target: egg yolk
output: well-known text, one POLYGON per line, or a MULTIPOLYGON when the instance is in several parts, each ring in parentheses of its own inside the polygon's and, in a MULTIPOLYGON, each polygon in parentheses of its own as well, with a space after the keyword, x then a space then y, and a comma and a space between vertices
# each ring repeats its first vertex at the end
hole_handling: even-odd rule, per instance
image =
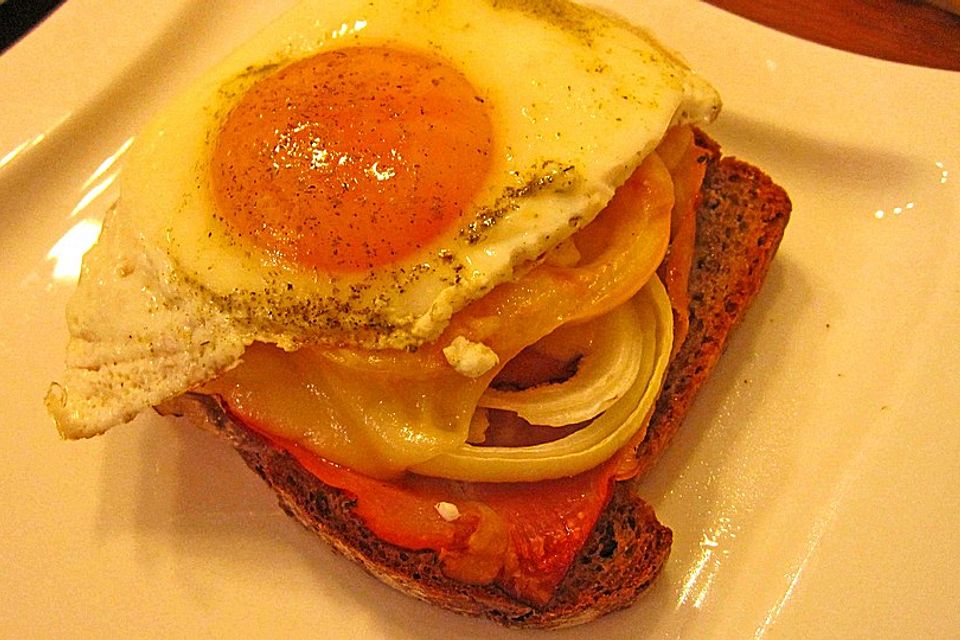
POLYGON ((211 183, 218 214, 228 233, 265 251, 271 258, 326 272, 355 272, 396 262, 427 246, 463 215, 490 169, 493 129, 489 109, 467 78, 447 62, 425 54, 373 45, 332 50, 293 63, 257 82, 227 115, 215 143, 211 161, 211 183))

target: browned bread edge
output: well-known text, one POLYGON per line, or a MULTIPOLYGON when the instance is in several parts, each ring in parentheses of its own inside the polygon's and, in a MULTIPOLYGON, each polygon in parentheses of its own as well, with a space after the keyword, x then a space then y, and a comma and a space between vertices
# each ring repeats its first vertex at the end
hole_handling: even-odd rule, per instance
POLYGON ((696 245, 689 284, 691 304, 689 333, 670 366, 645 438, 638 450, 641 476, 652 467, 675 434, 692 403, 697 392, 711 372, 725 349, 729 335, 741 321, 747 309, 759 291, 782 238, 792 210, 792 204, 786 192, 758 168, 732 157, 722 157, 719 145, 702 131, 697 131, 697 144, 710 150, 712 155, 701 190, 701 201, 697 213, 696 245))
MULTIPOLYGON (((353 513, 354 497, 322 483, 288 455, 229 415, 215 398, 190 393, 165 411, 184 414, 229 440, 250 467, 274 489, 284 510, 337 549, 386 583, 409 594, 452 611, 489 618, 508 626, 551 628, 582 623, 631 604, 656 578, 668 556, 673 533, 656 520, 653 509, 636 494, 633 482, 618 482, 611 500, 550 603, 541 608, 517 601, 495 585, 467 585, 444 576, 435 552, 411 551, 378 540, 353 513)), ((667 373, 666 382, 639 453, 642 474, 652 466, 676 432, 695 395, 723 352, 729 332, 738 324, 759 289, 782 236, 792 206, 785 192, 759 170, 733 158, 721 158, 718 145, 700 132, 699 141, 711 151, 698 214, 697 242, 690 282, 691 299, 690 332, 667 373)))

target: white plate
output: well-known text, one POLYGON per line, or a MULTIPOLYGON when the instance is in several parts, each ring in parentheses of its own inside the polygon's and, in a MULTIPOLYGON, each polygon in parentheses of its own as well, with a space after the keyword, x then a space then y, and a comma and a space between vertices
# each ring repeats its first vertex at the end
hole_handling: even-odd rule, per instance
MULTIPOLYGON (((757 163, 789 189, 795 214, 765 288, 669 452, 642 489, 677 536, 665 574, 636 607, 583 628, 557 633, 568 638, 845 637, 950 637, 960 630, 957 527, 960 522, 960 437, 958 410, 960 302, 960 74, 915 68, 853 56, 774 33, 708 6, 689 1, 619 2, 604 3, 651 25, 721 89, 727 109, 713 131, 727 150, 757 163)), ((4 595, 0 634, 7 637, 367 637, 371 638, 526 637, 479 621, 459 618, 396 594, 330 552, 276 508, 272 495, 230 450, 205 435, 149 417, 90 442, 61 443, 41 404, 46 386, 60 371, 66 336, 62 313, 80 254, 116 193, 112 181, 125 143, 161 102, 266 21, 278 3, 73 0, 0 59, 0 378, 3 426, 0 436, 0 590, 4 595)))

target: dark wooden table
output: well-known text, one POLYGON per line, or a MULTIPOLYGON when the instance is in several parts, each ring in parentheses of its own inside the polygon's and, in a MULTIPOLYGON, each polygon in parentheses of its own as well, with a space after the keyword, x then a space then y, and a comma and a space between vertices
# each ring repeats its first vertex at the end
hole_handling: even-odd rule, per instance
POLYGON ((65 0, 0 0, 0 54, 35 26, 65 0))
MULTIPOLYGON (((930 67, 960 71, 960 15, 933 5, 938 4, 960 11, 960 0, 791 0, 704 0, 711 4, 773 28, 826 45, 883 59, 930 67)), ((59 0, 0 0, 0 53, 64 1, 59 0)))
POLYGON ((960 0, 937 0, 933 3, 916 0, 704 0, 711 4, 772 28, 829 46, 878 58, 928 67, 960 71, 960 14, 933 5, 937 4, 960 11, 960 0))

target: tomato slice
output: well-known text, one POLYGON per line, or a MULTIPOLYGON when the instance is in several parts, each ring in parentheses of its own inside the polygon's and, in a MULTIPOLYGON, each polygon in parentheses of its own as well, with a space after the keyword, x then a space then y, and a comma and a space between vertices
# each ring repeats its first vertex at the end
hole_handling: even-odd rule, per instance
POLYGON ((612 495, 615 460, 573 477, 534 483, 466 483, 407 474, 394 480, 377 480, 322 459, 295 443, 282 441, 264 433, 267 438, 293 455, 303 467, 323 482, 351 494, 357 501, 353 511, 375 535, 383 541, 413 550, 429 549, 437 552, 447 575, 464 582, 478 584, 497 583, 516 598, 540 605, 547 603, 590 534, 597 519, 612 495), (454 506, 458 517, 445 520, 441 503, 454 506))
POLYGON ((591 533, 596 522, 612 495, 614 474, 618 466, 609 462, 573 477, 536 483, 496 484, 488 483, 474 486, 478 496, 506 521, 517 560, 515 568, 499 576, 498 583, 515 597, 539 604, 547 603, 591 533))

